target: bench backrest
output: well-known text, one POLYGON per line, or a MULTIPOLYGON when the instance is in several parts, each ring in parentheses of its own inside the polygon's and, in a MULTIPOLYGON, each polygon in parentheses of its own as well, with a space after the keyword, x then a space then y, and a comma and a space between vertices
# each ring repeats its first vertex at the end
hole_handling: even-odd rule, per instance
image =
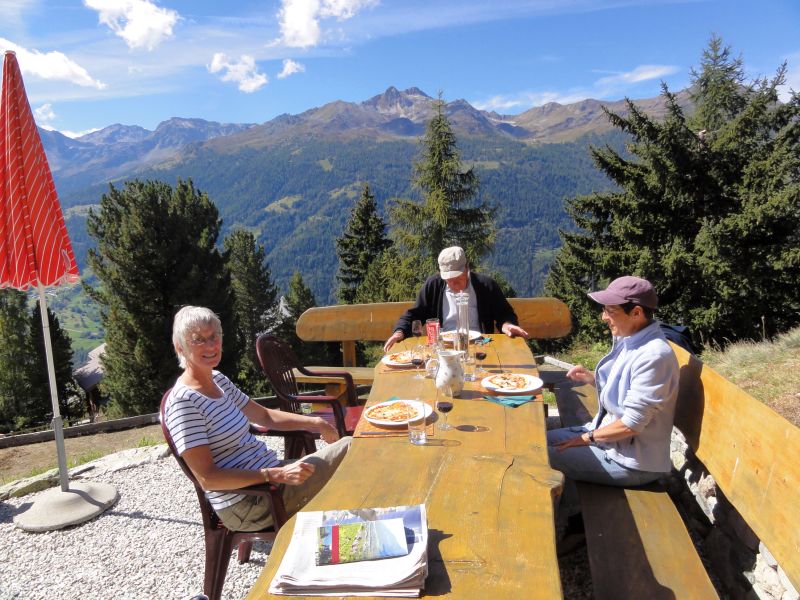
POLYGON ((752 529, 774 556, 796 588, 800 589, 800 465, 797 454, 800 449, 800 429, 754 398, 680 347, 671 344, 681 367, 679 399, 675 422, 696 454, 714 478, 718 486, 752 529))
MULTIPOLYGON (((343 305, 316 307, 307 310, 299 318, 296 327, 297 334, 303 341, 339 341, 343 343, 344 366, 355 366, 355 341, 384 341, 390 336, 398 319, 414 303, 410 302, 388 302, 386 303, 343 305)), ((566 304, 556 298, 509 298, 509 302, 515 310, 521 326, 535 339, 555 338, 567 335, 572 327, 570 311, 566 304)))

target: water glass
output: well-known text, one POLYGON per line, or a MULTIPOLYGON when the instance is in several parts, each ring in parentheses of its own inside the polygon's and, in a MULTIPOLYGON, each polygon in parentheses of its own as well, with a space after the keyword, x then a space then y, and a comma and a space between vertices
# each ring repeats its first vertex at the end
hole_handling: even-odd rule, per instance
POLYGON ((407 400, 406 403, 409 408, 409 414, 408 429, 410 442, 414 445, 423 445, 427 443, 427 427, 425 411, 425 403, 418 399, 413 400, 407 400))

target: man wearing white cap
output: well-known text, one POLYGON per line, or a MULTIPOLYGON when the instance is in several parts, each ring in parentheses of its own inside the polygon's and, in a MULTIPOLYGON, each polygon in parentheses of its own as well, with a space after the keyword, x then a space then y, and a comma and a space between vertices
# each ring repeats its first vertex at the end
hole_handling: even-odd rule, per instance
POLYGON ((429 277, 418 294, 415 304, 401 316, 395 326, 395 331, 385 343, 384 351, 388 351, 396 343, 411 335, 412 321, 417 320, 424 322, 431 318, 438 318, 444 331, 456 329, 456 313, 455 293, 466 292, 469 296, 470 329, 487 333, 494 333, 495 327, 510 337, 518 336, 528 338, 527 332, 518 326, 517 316, 503 294, 499 286, 492 278, 469 270, 464 250, 456 245, 442 250, 438 258, 439 274, 429 277))
POLYGON ((639 277, 625 276, 616 279, 604 290, 588 293, 589 297, 602 306, 602 318, 607 324, 613 336, 612 350, 598 363, 594 373, 579 364, 567 372, 567 377, 573 381, 595 385, 600 409, 593 420, 582 427, 570 427, 548 431, 548 447, 551 466, 567 475, 559 513, 560 522, 578 510, 577 496, 571 479, 616 486, 635 486, 652 482, 671 470, 670 443, 679 383, 679 367, 675 356, 653 315, 658 306, 658 297, 651 283, 639 277))

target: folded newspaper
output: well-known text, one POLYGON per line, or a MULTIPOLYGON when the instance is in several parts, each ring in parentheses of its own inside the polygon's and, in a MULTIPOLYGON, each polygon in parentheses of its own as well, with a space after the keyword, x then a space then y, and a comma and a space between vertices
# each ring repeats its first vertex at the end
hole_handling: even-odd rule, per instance
POLYGON ((423 587, 428 572, 427 555, 428 532, 425 505, 421 505, 298 513, 289 545, 269 589, 271 594, 288 595, 418 597, 423 587), (335 545, 332 537, 337 530, 354 534, 340 535, 335 545), (404 539, 398 539, 397 530, 401 520, 404 539), (341 547, 345 540, 347 548, 341 547), (379 521, 387 522, 376 526, 379 521))

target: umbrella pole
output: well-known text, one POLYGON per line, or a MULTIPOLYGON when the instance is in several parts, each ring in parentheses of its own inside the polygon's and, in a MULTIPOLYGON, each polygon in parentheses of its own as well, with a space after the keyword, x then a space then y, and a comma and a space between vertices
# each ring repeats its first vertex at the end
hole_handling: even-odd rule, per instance
POLYGON ((63 430, 63 422, 60 413, 56 382, 48 313, 44 289, 43 285, 39 281, 38 290, 47 366, 53 413, 52 423, 58 457, 59 475, 61 490, 65 492, 69 490, 68 475, 63 430))

